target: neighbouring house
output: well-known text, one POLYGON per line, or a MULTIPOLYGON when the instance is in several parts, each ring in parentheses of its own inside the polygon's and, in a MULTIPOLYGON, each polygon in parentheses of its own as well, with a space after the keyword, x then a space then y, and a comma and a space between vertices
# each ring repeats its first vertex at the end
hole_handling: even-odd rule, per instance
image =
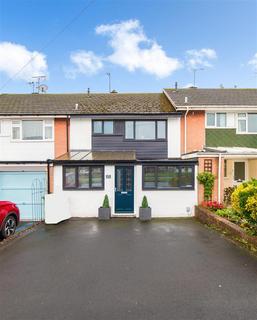
POLYGON ((50 100, 48 96, 33 94, 0 94, 0 200, 8 200, 17 203, 20 209, 22 220, 40 220, 44 218, 44 197, 47 190, 47 184, 49 180, 47 174, 47 159, 51 159, 64 153, 67 151, 66 138, 68 130, 67 127, 67 116, 64 108, 57 102, 54 94, 50 100), (62 108, 61 112, 57 108, 62 108))
MULTIPOLYGON (((182 159, 193 159, 197 158, 199 163, 199 171, 206 171, 211 172, 216 176, 213 199, 222 203, 224 189, 238 184, 251 178, 257 178, 257 89, 206 89, 190 88, 188 89, 165 89, 164 92, 176 110, 183 113, 181 120, 181 137, 182 159)), ((199 186, 199 203, 203 200, 202 186, 199 186)))

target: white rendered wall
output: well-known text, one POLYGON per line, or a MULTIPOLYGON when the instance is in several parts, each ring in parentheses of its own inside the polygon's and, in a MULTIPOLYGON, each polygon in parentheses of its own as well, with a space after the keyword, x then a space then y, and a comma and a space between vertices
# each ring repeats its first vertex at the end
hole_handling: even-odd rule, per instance
POLYGON ((227 128, 236 128, 235 115, 235 113, 229 112, 227 114, 227 128))
POLYGON ((8 119, 1 119, 1 123, 0 146, 0 161, 44 161, 54 158, 54 141, 13 141, 11 138, 12 120, 8 119))
POLYGON ((71 118, 70 121, 70 149, 73 150, 91 150, 91 137, 92 133, 91 124, 91 119, 85 118, 71 118))
POLYGON ((180 126, 181 118, 179 117, 172 117, 168 118, 168 128, 167 132, 168 134, 167 139, 168 137, 168 157, 171 158, 177 158, 181 156, 181 152, 180 143, 181 143, 180 138, 180 126))
MULTIPOLYGON (((46 223, 57 223, 70 217, 98 217, 98 209, 102 204, 105 194, 108 195, 111 207, 112 214, 114 214, 114 200, 115 188, 114 184, 115 178, 114 174, 115 170, 115 166, 105 166, 105 190, 101 190, 97 191, 93 190, 69 191, 64 191, 62 188, 62 166, 54 166, 54 193, 46 197, 46 210, 45 217, 46 223)), ((166 217, 186 217, 194 215, 194 207, 197 203, 197 182, 195 190, 182 190, 178 191, 170 190, 148 191, 142 190, 142 165, 138 165, 134 167, 135 180, 134 193, 134 206, 135 210, 134 214, 137 218, 139 214, 139 208, 141 204, 143 196, 146 195, 149 203, 152 209, 152 214, 153 218, 166 217)), ((195 170, 195 182, 196 180, 197 170, 195 170)))
MULTIPOLYGON (((141 205, 142 199, 144 195, 147 197, 148 203, 152 210, 152 218, 177 217, 189 217, 194 215, 194 207, 197 203, 197 182, 196 184, 195 190, 168 190, 150 191, 142 190, 142 167, 143 166, 139 165, 135 167, 135 181, 137 181, 137 184, 135 184, 135 202, 136 216, 139 217, 139 208, 141 205)), ((196 183, 197 168, 195 166, 195 181, 196 183)))
POLYGON ((76 190, 72 191, 68 190, 63 190, 62 183, 62 166, 54 166, 54 193, 46 197, 46 206, 45 219, 46 223, 57 223, 70 217, 98 217, 98 209, 102 204, 106 193, 108 195, 112 213, 114 209, 114 166, 105 166, 105 186, 104 190, 76 190), (65 199, 66 203, 66 208, 68 208, 68 213, 66 209, 62 212, 61 208, 56 213, 56 209, 63 199, 65 199))

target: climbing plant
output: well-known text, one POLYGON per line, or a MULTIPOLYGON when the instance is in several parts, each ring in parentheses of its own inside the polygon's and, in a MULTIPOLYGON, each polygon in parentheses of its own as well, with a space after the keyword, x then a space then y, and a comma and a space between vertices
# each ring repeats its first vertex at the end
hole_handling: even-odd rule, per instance
POLYGON ((214 185, 215 177, 212 173, 208 172, 202 172, 197 175, 197 178, 200 184, 202 184, 204 188, 204 200, 207 201, 212 199, 212 194, 214 185))

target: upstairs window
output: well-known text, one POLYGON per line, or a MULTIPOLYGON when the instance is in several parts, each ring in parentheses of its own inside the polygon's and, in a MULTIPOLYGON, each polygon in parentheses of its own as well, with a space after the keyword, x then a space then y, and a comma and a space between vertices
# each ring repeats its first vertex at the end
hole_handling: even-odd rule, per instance
POLYGON ((12 139, 15 140, 33 141, 52 140, 53 138, 53 121, 51 120, 13 120, 12 123, 12 139))
POLYGON ((251 133, 257 133, 257 114, 248 114, 248 132, 251 133))
POLYGON ((135 126, 135 139, 138 140, 154 140, 156 136, 154 135, 156 134, 155 129, 155 125, 156 125, 155 121, 136 121, 135 126))
POLYGON ((126 121, 125 124, 125 139, 146 140, 165 140, 166 138, 166 121, 164 120, 158 120, 156 121, 126 121))
POLYGON ((104 121, 100 120, 96 120, 94 121, 93 122, 93 134, 104 134, 108 135, 109 134, 113 134, 114 130, 113 127, 114 129, 113 121, 108 121, 110 120, 104 121))
POLYGON ((222 113, 208 112, 206 115, 206 127, 227 128, 227 115, 226 113, 222 113))
POLYGON ((237 132, 240 133, 257 133, 257 113, 238 113, 238 123, 237 132))

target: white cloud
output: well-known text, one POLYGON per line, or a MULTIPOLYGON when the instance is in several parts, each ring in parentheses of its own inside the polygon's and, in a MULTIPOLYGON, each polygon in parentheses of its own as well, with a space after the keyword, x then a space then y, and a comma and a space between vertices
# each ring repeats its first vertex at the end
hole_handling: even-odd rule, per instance
POLYGON ((105 59, 114 64, 120 65, 130 71, 134 71, 138 69, 142 70, 150 74, 154 74, 159 78, 163 78, 168 76, 181 67, 179 60, 168 56, 161 46, 155 41, 148 38, 144 33, 143 28, 138 20, 128 20, 121 23, 101 25, 96 28, 96 34, 107 35, 110 39, 109 44, 114 52, 105 59))
POLYGON ((181 88, 186 88, 184 89, 190 88, 194 86, 193 83, 189 83, 185 85, 181 88))
POLYGON ((15 79, 24 80, 26 81, 31 80, 31 76, 43 75, 47 75, 47 65, 46 56, 40 52, 34 51, 30 51, 24 46, 19 44, 8 42, 0 42, 0 72, 4 73, 9 77, 15 77, 15 79), (24 66, 30 61, 30 62, 25 68, 24 66), (16 75, 17 71, 19 73, 16 75))
POLYGON ((64 70, 67 78, 74 78, 79 74, 86 74, 91 75, 97 73, 101 68, 102 70, 103 66, 102 58, 96 55, 91 51, 86 51, 82 50, 71 53, 70 58, 71 62, 73 63, 73 67, 67 68, 64 70))
POLYGON ((197 50, 195 49, 187 50, 186 53, 187 62, 186 63, 189 69, 192 69, 204 67, 212 67, 212 65, 210 61, 213 60, 217 59, 217 55, 215 50, 214 49, 206 48, 202 48, 204 49, 197 50))
POLYGON ((257 71, 257 52, 253 57, 248 63, 253 69, 255 71, 257 71))

